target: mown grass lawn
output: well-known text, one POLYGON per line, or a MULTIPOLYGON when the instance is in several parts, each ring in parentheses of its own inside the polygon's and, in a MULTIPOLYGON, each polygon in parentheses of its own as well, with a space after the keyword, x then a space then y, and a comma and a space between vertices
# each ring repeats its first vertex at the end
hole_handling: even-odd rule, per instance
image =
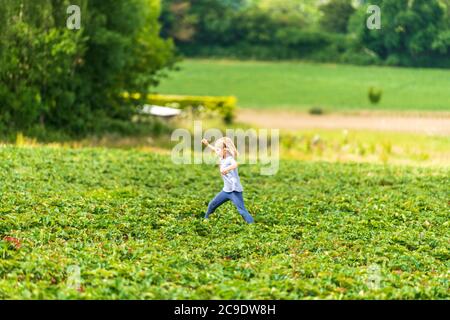
POLYGON ((127 299, 228 298, 269 299, 356 298, 449 299, 449 173, 448 169, 403 167, 361 164, 334 164, 315 162, 282 161, 279 174, 269 177, 260 176, 257 166, 242 165, 240 169, 248 208, 256 218, 257 224, 247 226, 230 204, 225 205, 205 224, 201 218, 209 200, 222 185, 216 166, 176 166, 165 156, 130 150, 92 149, 73 149, 42 147, 7 147, 0 148, 0 237, 0 298, 115 298, 127 299), (68 285, 72 266, 79 266, 81 287, 77 290, 68 285))
POLYGON ((180 64, 181 70, 170 73, 157 89, 159 93, 174 94, 215 95, 234 95, 238 97, 240 107, 253 108, 307 110, 312 107, 320 107, 329 111, 381 110, 404 111, 450 111, 450 71, 443 69, 415 69, 409 68, 371 67, 295 62, 270 62, 211 60, 186 60, 180 64), (383 89, 383 96, 379 105, 372 105, 368 99, 368 89, 372 86, 383 89))

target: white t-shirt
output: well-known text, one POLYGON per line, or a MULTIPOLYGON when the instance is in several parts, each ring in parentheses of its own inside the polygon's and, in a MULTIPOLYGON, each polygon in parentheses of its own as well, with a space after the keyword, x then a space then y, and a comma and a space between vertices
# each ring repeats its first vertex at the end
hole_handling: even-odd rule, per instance
MULTIPOLYGON (((238 169, 236 168, 227 173, 226 175, 222 175, 222 176, 224 183, 223 191, 227 192, 231 192, 235 191, 239 192, 243 192, 243 188, 240 182, 240 179, 238 173, 238 169)), ((220 168, 221 170, 231 165, 236 164, 235 160, 232 156, 228 156, 224 159, 220 159, 220 168)))

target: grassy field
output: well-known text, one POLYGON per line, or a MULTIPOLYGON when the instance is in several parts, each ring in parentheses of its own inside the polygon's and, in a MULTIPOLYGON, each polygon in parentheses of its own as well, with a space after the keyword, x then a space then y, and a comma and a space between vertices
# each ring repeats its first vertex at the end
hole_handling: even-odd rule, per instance
POLYGON ((434 136, 419 134, 388 132, 377 132, 365 130, 354 131, 342 130, 327 130, 311 129, 291 132, 281 131, 281 156, 287 159, 291 158, 299 160, 351 162, 364 162, 388 164, 398 164, 431 166, 450 167, 450 136, 434 136))
POLYGON ((234 95, 238 97, 240 106, 246 108, 262 108, 273 109, 277 108, 307 110, 312 107, 320 107, 330 111, 375 110, 414 111, 450 111, 450 70, 442 70, 377 67, 366 67, 343 65, 304 63, 300 62, 251 62, 208 60, 187 60, 180 64, 181 71, 170 73, 169 78, 162 81, 161 86, 157 89, 159 93, 205 95, 234 95), (368 89, 373 86, 383 89, 383 96, 381 102, 375 106, 368 101, 368 89))
POLYGON ((140 299, 213 298, 257 299, 366 298, 449 298, 449 243, 448 170, 361 164, 330 164, 318 162, 282 161, 279 174, 269 177, 259 176, 259 167, 242 165, 240 171, 248 207, 258 223, 247 226, 230 204, 220 208, 206 224, 201 219, 208 201, 223 185, 215 166, 175 166, 167 156, 129 150, 2 146, 0 150, 0 195, 0 298, 136 298, 140 299), (73 266, 79 267, 81 286, 76 289, 68 285, 73 266))

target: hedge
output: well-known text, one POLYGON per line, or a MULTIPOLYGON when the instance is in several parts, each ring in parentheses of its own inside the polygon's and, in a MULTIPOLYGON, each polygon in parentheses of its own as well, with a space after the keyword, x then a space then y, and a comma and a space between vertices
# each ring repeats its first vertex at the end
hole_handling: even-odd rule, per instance
MULTIPOLYGON (((195 96, 173 95, 149 94, 142 100, 146 103, 162 106, 172 107, 182 109, 190 109, 193 111, 209 111, 217 113, 221 116, 226 123, 230 123, 234 120, 237 103, 237 98, 233 96, 195 96)), ((125 93, 123 98, 130 98, 135 100, 139 100, 143 97, 138 93, 131 94, 125 93)))

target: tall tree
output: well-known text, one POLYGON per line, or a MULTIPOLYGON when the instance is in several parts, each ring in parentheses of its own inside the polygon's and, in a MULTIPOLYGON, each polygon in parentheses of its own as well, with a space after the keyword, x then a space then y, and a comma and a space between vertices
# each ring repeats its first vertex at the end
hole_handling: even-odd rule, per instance
POLYGON ((355 10, 352 4, 352 0, 332 0, 320 6, 320 10, 323 14, 320 21, 321 26, 327 31, 332 32, 342 33, 346 33, 348 24, 350 17, 354 14, 355 10))
POLYGON ((2 29, 0 27, 0 127, 26 130, 37 125, 61 128, 74 133, 82 133, 102 124, 101 120, 110 118, 129 119, 133 109, 123 101, 120 96, 123 91, 147 91, 150 86, 157 85, 161 70, 173 63, 172 42, 160 39, 158 19, 160 7, 159 0, 119 0, 113 1, 91 0, 22 0, 16 1, 0 0, 2 29), (70 30, 66 27, 67 9, 72 3, 81 7, 81 30, 70 30))
POLYGON ((445 64, 445 60, 449 57, 442 54, 444 44, 438 45, 437 42, 443 31, 448 30, 446 25, 445 11, 439 0, 374 0, 370 3, 380 6, 382 14, 382 26, 381 30, 369 30, 366 25, 367 16, 365 7, 360 8, 359 14, 355 15, 356 22, 352 21, 352 31, 356 33, 363 44, 369 49, 377 53, 382 59, 386 59, 390 64, 399 65, 434 65, 445 64), (439 52, 437 47, 441 47, 439 52))

